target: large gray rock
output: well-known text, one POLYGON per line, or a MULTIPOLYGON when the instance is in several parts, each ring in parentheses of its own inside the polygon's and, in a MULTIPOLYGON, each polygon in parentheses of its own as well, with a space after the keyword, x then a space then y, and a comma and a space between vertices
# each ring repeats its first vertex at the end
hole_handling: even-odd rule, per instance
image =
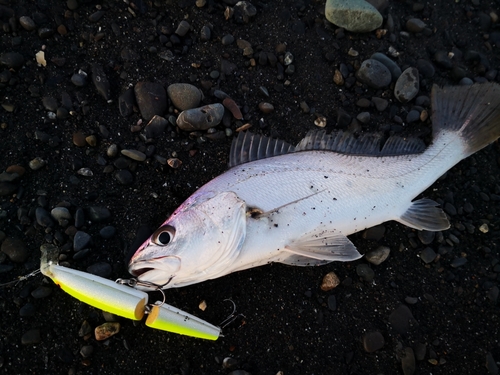
POLYGON ((362 33, 372 31, 380 27, 383 21, 382 15, 378 12, 376 8, 364 0, 327 0, 325 7, 325 15, 328 21, 349 31, 362 33))
POLYGON ((200 90, 196 87, 190 84, 184 83, 176 83, 168 86, 167 93, 174 106, 182 111, 198 107, 202 98, 200 90))
POLYGON ((178 117, 176 123, 180 129, 187 131, 204 130, 217 126, 221 121, 224 114, 224 107, 221 103, 216 103, 197 108, 191 109, 183 111, 178 117))
POLYGON ((376 60, 372 59, 368 59, 362 62, 360 67, 356 73, 356 78, 363 83, 364 83, 373 88, 377 89, 382 88, 388 86, 391 82, 392 77, 391 73, 387 67, 382 63, 376 60))

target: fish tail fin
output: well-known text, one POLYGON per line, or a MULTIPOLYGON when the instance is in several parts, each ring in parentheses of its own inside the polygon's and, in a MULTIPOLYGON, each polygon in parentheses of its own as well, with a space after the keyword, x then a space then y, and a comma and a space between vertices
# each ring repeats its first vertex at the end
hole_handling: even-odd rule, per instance
POLYGON ((492 83, 476 84, 469 86, 456 86, 440 88, 435 85, 432 91, 432 107, 433 139, 438 140, 441 133, 456 132, 464 144, 464 158, 482 149, 500 137, 500 85, 492 83))

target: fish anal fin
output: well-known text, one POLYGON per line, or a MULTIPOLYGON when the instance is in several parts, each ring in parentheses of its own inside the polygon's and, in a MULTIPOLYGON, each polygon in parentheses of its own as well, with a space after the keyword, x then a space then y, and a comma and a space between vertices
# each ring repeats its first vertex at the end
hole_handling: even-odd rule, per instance
POLYGON ((405 225, 418 230, 439 231, 445 230, 450 228, 450 224, 444 211, 440 208, 438 203, 432 200, 424 198, 413 202, 407 210, 397 221, 405 225))
POLYGON ((314 231, 305 235, 285 246, 284 252, 288 253, 289 256, 278 262, 298 266, 307 266, 320 265, 335 261, 350 261, 358 259, 362 256, 351 241, 345 235, 332 231, 325 231, 314 231))

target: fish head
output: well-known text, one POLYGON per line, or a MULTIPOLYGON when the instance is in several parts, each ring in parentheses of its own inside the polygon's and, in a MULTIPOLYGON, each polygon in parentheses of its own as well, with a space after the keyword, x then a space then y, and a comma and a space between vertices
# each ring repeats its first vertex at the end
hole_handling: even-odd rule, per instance
POLYGON ((138 288, 145 290, 157 289, 159 285, 163 289, 188 285, 228 274, 243 245, 246 233, 246 204, 233 192, 203 192, 199 190, 195 193, 174 212, 167 221, 154 232, 138 249, 132 257, 129 264, 129 272, 139 280, 138 288))

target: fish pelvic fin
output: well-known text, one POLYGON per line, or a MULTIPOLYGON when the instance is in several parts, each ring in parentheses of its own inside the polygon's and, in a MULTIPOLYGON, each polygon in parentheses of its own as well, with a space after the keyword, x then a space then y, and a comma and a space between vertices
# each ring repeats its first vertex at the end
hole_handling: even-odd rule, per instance
POLYGON ((493 142, 500 137, 500 85, 493 83, 486 83, 467 86, 456 86, 440 88, 435 85, 432 91, 432 107, 433 139, 438 140, 441 132, 457 132, 464 144, 466 157, 478 151, 493 142))
POLYGON ((399 222, 409 227, 420 230, 437 231, 445 230, 450 228, 450 224, 444 211, 440 208, 438 203, 432 200, 424 198, 411 203, 411 205, 407 210, 400 218, 396 219, 399 222))
POLYGON ((362 257, 354 245, 345 235, 333 231, 317 230, 307 234, 285 246, 284 252, 286 253, 286 257, 275 261, 289 265, 300 266, 313 266, 326 264, 335 261, 350 261, 358 259, 362 257))

